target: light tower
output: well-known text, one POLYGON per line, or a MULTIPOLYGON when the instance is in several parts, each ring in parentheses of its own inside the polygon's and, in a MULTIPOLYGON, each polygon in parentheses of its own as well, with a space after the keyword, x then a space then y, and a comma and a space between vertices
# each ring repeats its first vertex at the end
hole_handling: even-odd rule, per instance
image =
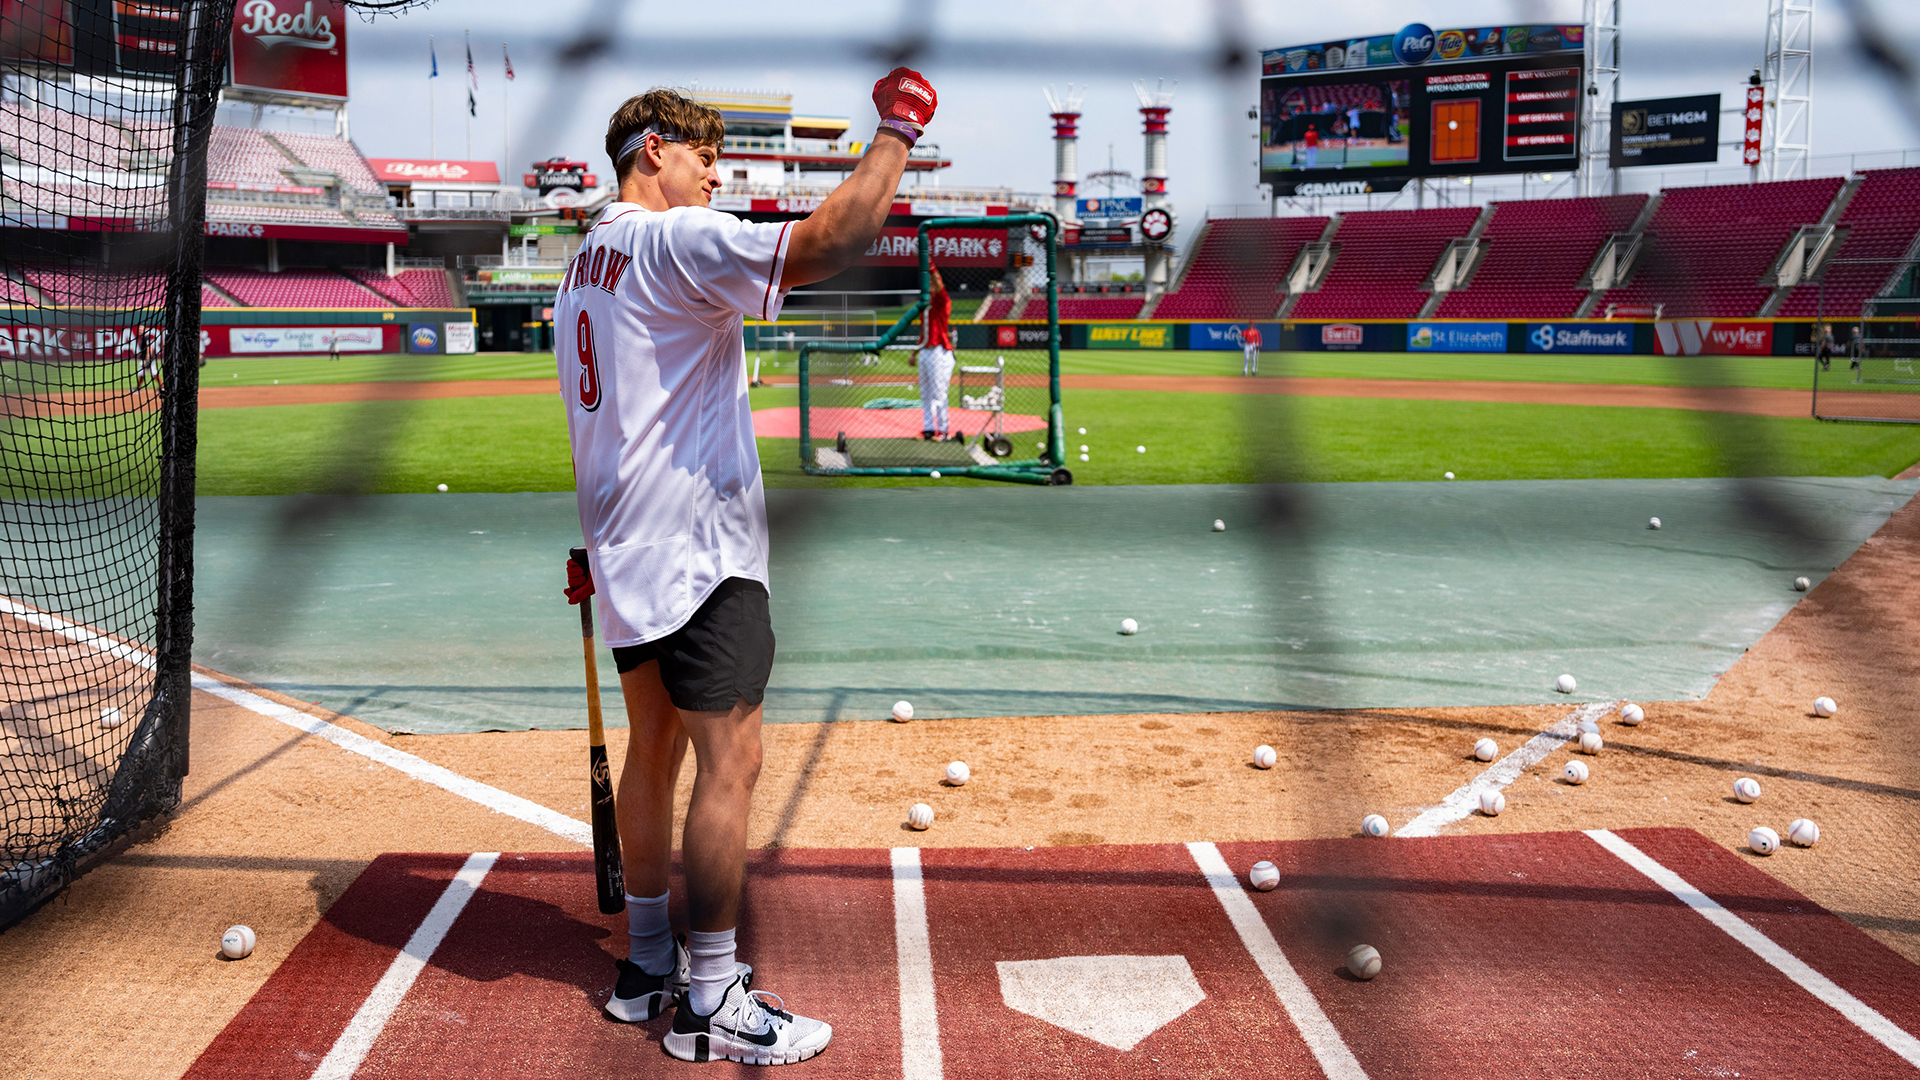
POLYGON ((1143 238, 1148 241, 1145 262, 1145 282, 1150 292, 1164 287, 1168 279, 1167 258, 1164 243, 1171 235, 1171 209, 1166 206, 1167 116, 1170 112, 1173 92, 1161 79, 1150 92, 1142 79, 1134 82, 1143 121, 1145 164, 1141 184, 1143 199, 1141 226, 1143 238))
POLYGON ((1811 105, 1813 69, 1814 0, 1771 0, 1763 74, 1767 103, 1774 113, 1764 128, 1767 145, 1763 156, 1769 181, 1807 177, 1811 147, 1811 105))
POLYGON ((1056 215, 1062 223, 1076 222, 1077 170, 1077 123, 1081 115, 1079 108, 1085 94, 1084 88, 1077 92, 1070 83, 1062 95, 1049 85, 1044 92, 1052 112, 1056 156, 1056 175, 1054 185, 1056 215))

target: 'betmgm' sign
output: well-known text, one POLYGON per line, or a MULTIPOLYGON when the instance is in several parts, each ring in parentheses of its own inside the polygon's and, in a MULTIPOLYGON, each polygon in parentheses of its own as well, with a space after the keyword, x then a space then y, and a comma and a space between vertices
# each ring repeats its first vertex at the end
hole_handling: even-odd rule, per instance
POLYGON ((1672 98, 1617 102, 1612 105, 1610 165, 1614 167, 1716 162, 1718 152, 1720 95, 1716 94, 1672 98))

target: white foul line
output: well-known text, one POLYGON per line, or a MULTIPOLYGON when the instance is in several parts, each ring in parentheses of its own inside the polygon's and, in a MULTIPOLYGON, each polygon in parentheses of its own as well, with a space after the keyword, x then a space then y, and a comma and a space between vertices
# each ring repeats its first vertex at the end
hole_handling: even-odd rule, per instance
POLYGON ((1337 1030, 1285 956, 1273 934, 1240 885, 1237 877, 1212 842, 1197 842, 1186 845, 1240 937, 1329 1080, 1367 1080, 1367 1076, 1337 1030))
POLYGON ((156 667, 156 660, 151 652, 139 646, 113 638, 62 618, 0 596, 0 613, 11 615, 27 623, 55 633, 81 644, 89 646, 113 658, 150 670, 156 667))
POLYGON ((392 963, 312 1075, 313 1080, 350 1080, 417 978, 498 857, 498 853, 472 853, 392 963))
POLYGON ((193 687, 226 700, 266 718, 272 719, 395 769, 411 777, 477 803, 493 811, 529 823, 583 846, 592 846, 591 828, 585 823, 514 794, 471 779, 443 767, 211 677, 195 672, 192 677, 193 687))
POLYGON ((903 1080, 941 1080, 943 1074, 927 913, 920 853, 918 848, 894 848, 891 853, 900 998, 903 1080))
POLYGON ((1585 831, 1592 839, 1666 890, 1822 1002, 1839 1012, 1844 1017, 1909 1064, 1920 1067, 1920 1041, 1883 1015, 1842 988, 1670 870, 1615 833, 1604 829, 1585 831))
POLYGON ((1553 724, 1548 730, 1537 735, 1443 799, 1394 832, 1398 837, 1421 837, 1438 835, 1441 829, 1470 815, 1478 806, 1479 791, 1488 789, 1497 790, 1510 784, 1526 770, 1576 736, 1579 724, 1610 712, 1614 703, 1606 701, 1585 704, 1553 724))

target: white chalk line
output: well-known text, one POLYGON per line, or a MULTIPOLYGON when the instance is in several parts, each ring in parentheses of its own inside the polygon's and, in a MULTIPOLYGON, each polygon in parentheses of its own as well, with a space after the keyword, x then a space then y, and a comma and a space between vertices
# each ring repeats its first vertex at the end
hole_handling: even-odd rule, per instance
POLYGON ((388 766, 408 776, 474 802, 490 810, 536 826, 582 846, 592 846, 591 826, 517 795, 466 777, 423 759, 196 671, 193 675, 193 687, 301 731, 327 740, 342 748, 388 766))
POLYGON ((382 1031, 487 874, 498 857, 498 853, 477 853, 470 855, 340 1035, 312 1074, 313 1080, 349 1080, 364 1061, 382 1031))
POLYGON ((1484 790, 1499 790, 1516 780, 1524 771, 1540 761, 1576 736, 1580 723, 1608 714, 1616 704, 1611 700, 1582 705, 1454 791, 1438 804, 1429 808, 1394 832, 1395 837, 1425 837, 1438 835, 1442 828, 1467 817, 1478 808, 1479 793, 1484 790))
POLYGON ((90 647, 110 657, 150 670, 156 668, 156 660, 151 651, 131 643, 119 640, 63 618, 20 603, 5 597, 0 597, 0 612, 90 647))
POLYGON ((942 1080, 943 1070, 923 873, 919 848, 892 848, 891 855, 901 1019, 903 1080, 942 1080))
POLYGON ((1589 837, 1676 897, 1745 947, 1911 1065, 1920 1067, 1920 1041, 1883 1015, 1836 984, 1656 860, 1608 829, 1585 830, 1589 837))
POLYGON ((1328 1080, 1367 1080, 1367 1076, 1340 1034, 1284 954, 1272 932, 1242 888, 1237 876, 1212 842, 1194 842, 1186 846, 1220 902, 1244 945, 1269 983, 1328 1080))

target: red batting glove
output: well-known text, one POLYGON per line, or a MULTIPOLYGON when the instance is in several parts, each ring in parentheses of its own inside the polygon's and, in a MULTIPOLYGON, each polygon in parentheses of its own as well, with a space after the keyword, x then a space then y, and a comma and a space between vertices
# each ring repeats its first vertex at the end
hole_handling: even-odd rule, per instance
POLYGON ((938 101, 937 93, 923 75, 905 67, 897 67, 875 83, 873 97, 882 126, 893 129, 907 137, 910 143, 916 141, 933 117, 938 101))
POLYGON ((567 564, 568 570, 568 584, 564 592, 570 605, 577 605, 584 602, 589 597, 595 594, 595 586, 589 571, 570 559, 567 564))

